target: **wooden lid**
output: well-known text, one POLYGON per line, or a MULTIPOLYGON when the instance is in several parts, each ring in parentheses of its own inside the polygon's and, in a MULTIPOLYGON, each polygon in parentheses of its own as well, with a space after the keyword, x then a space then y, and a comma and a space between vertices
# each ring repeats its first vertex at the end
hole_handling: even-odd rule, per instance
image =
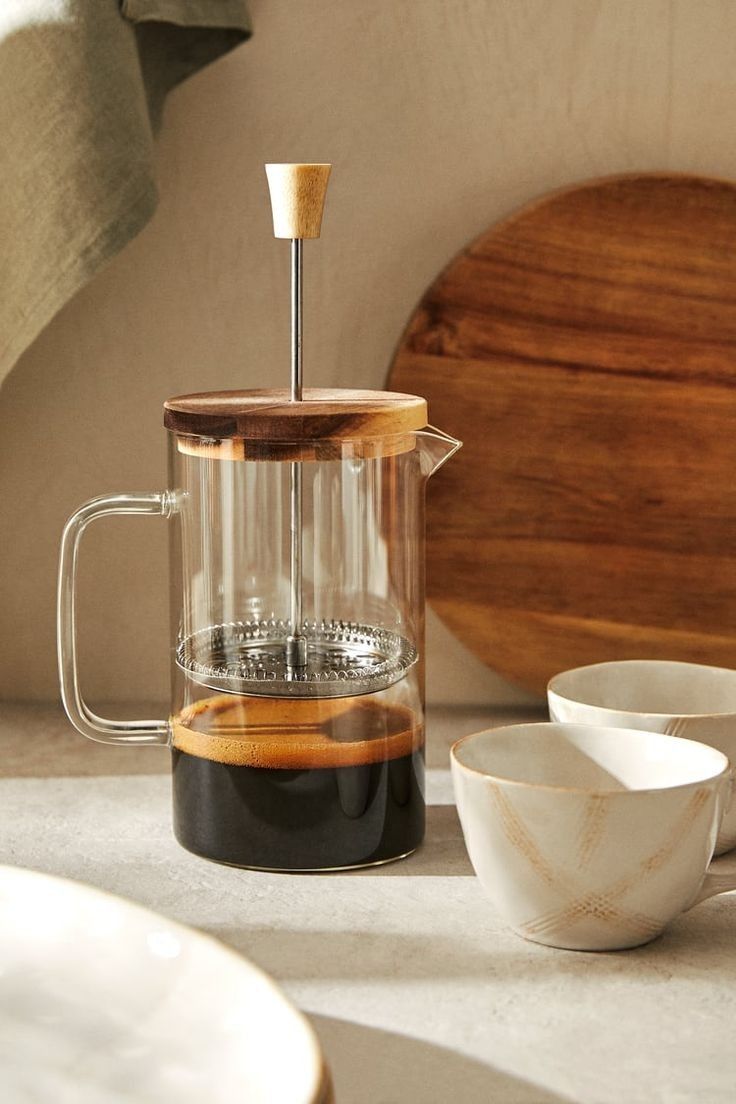
POLYGON ((164 405, 164 426, 172 432, 218 440, 237 438, 273 441, 331 440, 359 439, 404 434, 424 428, 428 420, 426 400, 418 396, 381 391, 329 389, 304 389, 302 402, 291 401, 288 389, 212 392, 179 396, 167 400, 164 405))

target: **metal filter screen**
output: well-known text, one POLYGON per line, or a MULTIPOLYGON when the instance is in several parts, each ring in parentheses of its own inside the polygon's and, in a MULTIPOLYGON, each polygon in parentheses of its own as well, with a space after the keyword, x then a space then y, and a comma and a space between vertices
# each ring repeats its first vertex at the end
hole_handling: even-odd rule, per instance
POLYGON ((257 622, 233 622, 208 627, 180 640, 176 654, 177 664, 190 678, 211 689, 242 695, 286 696, 300 698, 332 698, 376 692, 397 682, 417 662, 417 650, 408 639, 387 629, 356 622, 337 620, 303 622, 301 632, 306 639, 306 664, 298 667, 287 664, 287 641, 291 634, 291 622, 271 619, 257 622))

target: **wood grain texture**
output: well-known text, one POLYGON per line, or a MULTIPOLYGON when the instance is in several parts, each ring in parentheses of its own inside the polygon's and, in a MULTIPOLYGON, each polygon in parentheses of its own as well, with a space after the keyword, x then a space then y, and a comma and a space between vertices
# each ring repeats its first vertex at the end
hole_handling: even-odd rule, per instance
POLYGON ((466 445, 432 485, 428 505, 428 594, 433 607, 466 645, 492 667, 524 686, 542 692, 550 675, 567 667, 614 658, 667 658, 736 666, 736 186, 699 177, 646 174, 595 181, 547 196, 486 232, 452 262, 423 298, 398 346, 389 385, 426 394, 434 420, 466 445))
POLYGON ((320 237, 326 191, 331 169, 331 164, 269 164, 265 166, 271 201, 275 238, 315 239, 320 237))
POLYGON ((164 403, 164 426, 179 434, 200 436, 216 440, 243 438, 269 442, 291 442, 325 440, 339 441, 406 434, 422 428, 427 424, 427 403, 419 396, 379 391, 306 388, 303 401, 291 401, 288 389, 208 392, 171 398, 164 403))

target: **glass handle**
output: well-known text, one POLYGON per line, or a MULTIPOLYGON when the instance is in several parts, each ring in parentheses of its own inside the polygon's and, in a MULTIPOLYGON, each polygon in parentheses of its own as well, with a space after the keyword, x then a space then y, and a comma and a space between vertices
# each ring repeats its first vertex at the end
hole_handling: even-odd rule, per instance
POLYGON ((105 516, 131 514, 147 514, 168 518, 176 511, 176 495, 166 491, 161 493, 134 493, 100 496, 85 503, 67 520, 62 537, 59 567, 57 605, 57 649, 62 703, 71 722, 86 737, 104 743, 134 745, 167 745, 170 739, 169 721, 143 720, 119 721, 102 718, 89 709, 82 698, 79 686, 77 662, 76 615, 76 576, 79 545, 83 533, 90 522, 105 516))

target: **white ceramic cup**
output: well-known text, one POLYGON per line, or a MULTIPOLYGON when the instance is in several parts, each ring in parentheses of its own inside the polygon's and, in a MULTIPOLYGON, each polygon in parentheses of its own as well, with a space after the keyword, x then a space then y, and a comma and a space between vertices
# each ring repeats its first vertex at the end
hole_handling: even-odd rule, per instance
POLYGON ((731 793, 730 767, 725 756, 709 746, 660 734, 595 726, 543 723, 507 726, 467 736, 452 745, 451 762, 456 801, 468 852, 481 884, 506 922, 523 938, 556 947, 585 950, 612 950, 637 946, 657 937, 671 920, 703 899, 736 888, 736 876, 708 872, 720 821, 731 793))
MULTIPOLYGON (((696 740, 716 748, 728 757, 732 766, 736 765, 736 670, 673 661, 629 660, 595 664, 566 671, 554 676, 548 684, 548 701, 551 720, 638 729, 696 740)), ((736 846, 736 802, 726 814, 719 832, 715 854, 720 855, 736 846)))

